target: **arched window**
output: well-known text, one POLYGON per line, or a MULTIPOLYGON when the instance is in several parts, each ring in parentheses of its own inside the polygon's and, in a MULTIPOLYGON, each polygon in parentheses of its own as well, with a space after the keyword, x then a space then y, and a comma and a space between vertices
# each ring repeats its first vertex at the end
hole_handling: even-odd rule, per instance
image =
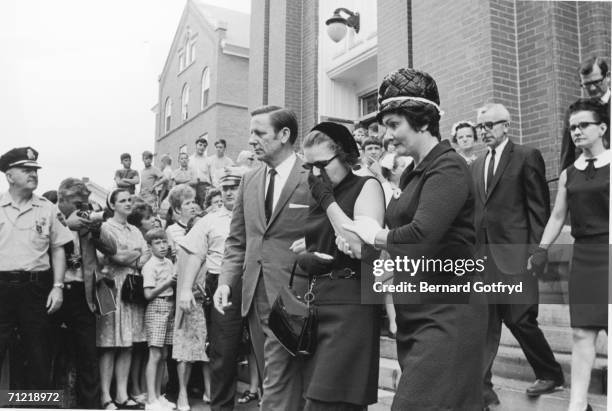
POLYGON ((189 117, 188 105, 189 103, 189 85, 185 84, 182 91, 181 104, 181 110, 182 120, 184 121, 188 119, 189 117))
POLYGON ((210 72, 207 66, 203 71, 202 75, 201 86, 202 84, 201 103, 201 109, 204 109, 208 104, 209 99, 210 79, 210 72))
POLYGON ((170 98, 168 97, 165 102, 164 117, 164 129, 166 133, 170 131, 171 127, 172 102, 170 98))

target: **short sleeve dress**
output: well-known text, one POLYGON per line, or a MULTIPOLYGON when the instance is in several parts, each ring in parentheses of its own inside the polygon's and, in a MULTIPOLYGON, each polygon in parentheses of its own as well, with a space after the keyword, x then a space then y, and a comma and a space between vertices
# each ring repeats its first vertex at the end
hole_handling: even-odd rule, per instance
MULTIPOLYGON (((314 355, 307 359, 306 370, 307 385, 306 398, 326 402, 354 404, 364 406, 377 402, 378 374, 379 370, 380 306, 361 304, 360 272, 361 268, 360 260, 351 258, 339 251, 335 243, 335 232, 324 210, 315 204, 311 204, 306 229, 306 245, 309 252, 320 252, 334 256, 333 270, 347 268, 358 274, 355 278, 335 279, 318 277, 313 288, 318 317, 317 346, 314 355)), ((366 181, 373 177, 363 177, 350 173, 334 189, 334 195, 337 203, 347 216, 353 220, 353 211, 355 203, 366 181)))
MULTIPOLYGON (((145 306, 121 301, 121 289, 128 274, 141 274, 138 270, 130 266, 124 266, 110 261, 103 270, 109 278, 114 280, 117 293, 116 297, 117 307, 115 312, 99 317, 96 326, 96 347, 131 347, 133 343, 146 342, 146 335, 144 325, 144 316, 145 306)), ((139 229, 129 223, 121 224, 112 219, 110 219, 102 224, 101 230, 116 241, 118 252, 134 249, 140 249, 144 254, 148 247, 139 229)))
MULTIPOLYGON (((585 165, 585 158, 581 156, 575 163, 566 169, 567 178, 566 182, 567 198, 571 224, 571 233, 575 240, 569 280, 570 321, 572 327, 607 329, 608 319, 608 278, 609 256, 609 218, 610 166, 609 162, 598 167, 597 162, 590 167, 585 165)), ((601 157, 609 157, 610 153, 608 149, 601 157)))

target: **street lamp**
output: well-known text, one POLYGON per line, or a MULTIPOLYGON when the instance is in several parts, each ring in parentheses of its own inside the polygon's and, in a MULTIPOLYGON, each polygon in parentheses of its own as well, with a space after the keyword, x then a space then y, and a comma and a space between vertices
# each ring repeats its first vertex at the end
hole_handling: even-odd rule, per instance
POLYGON ((337 8, 334 12, 332 17, 326 21, 328 36, 335 42, 339 42, 345 37, 347 30, 347 26, 354 28, 355 32, 358 33, 360 28, 360 17, 358 12, 353 12, 345 8, 337 8), (347 14, 347 18, 341 17, 340 12, 347 14))

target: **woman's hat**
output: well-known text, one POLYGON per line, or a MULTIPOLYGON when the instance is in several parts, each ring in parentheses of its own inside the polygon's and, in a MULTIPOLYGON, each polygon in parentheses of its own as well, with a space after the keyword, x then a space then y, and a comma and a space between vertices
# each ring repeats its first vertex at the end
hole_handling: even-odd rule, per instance
POLYGON ((435 106, 441 117, 443 113, 439 106, 440 102, 437 86, 435 81, 428 73, 410 68, 402 68, 385 76, 379 88, 379 110, 377 114, 377 121, 381 124, 384 113, 400 107, 408 107, 425 103, 435 106))
POLYGON ((346 127, 337 123, 329 122, 321 122, 312 128, 311 131, 319 131, 323 133, 333 140, 337 144, 340 146, 347 155, 353 155, 359 157, 359 150, 352 134, 346 127))

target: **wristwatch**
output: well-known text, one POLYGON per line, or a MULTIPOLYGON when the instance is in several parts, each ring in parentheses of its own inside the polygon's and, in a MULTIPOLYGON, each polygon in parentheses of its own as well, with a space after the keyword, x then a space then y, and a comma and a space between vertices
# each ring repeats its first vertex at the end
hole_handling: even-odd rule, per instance
POLYGON ((65 289, 64 288, 64 283, 60 282, 58 282, 53 284, 53 288, 65 289))

